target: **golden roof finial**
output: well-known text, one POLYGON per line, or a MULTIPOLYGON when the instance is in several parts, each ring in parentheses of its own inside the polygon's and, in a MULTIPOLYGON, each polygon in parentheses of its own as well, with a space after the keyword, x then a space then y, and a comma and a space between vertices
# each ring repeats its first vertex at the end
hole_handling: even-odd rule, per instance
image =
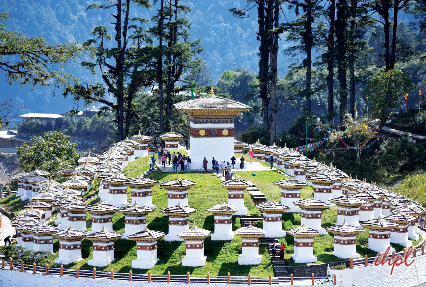
POLYGON ((106 232, 105 226, 103 224, 102 232, 106 232))
POLYGON ((256 143, 256 144, 260 144, 260 139, 258 139, 256 143))
POLYGON ((287 148, 286 143, 285 144, 285 148, 287 148))
POLYGON ((212 85, 209 96, 212 97, 214 96, 214 92, 213 87, 212 85))

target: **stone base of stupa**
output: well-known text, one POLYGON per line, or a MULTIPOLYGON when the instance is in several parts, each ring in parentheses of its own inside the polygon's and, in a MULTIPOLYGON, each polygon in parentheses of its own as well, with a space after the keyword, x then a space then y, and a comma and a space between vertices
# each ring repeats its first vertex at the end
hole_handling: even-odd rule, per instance
POLYGON ((164 237, 165 241, 184 241, 184 239, 183 238, 179 238, 178 234, 179 234, 185 230, 188 229, 189 225, 187 224, 183 224, 185 225, 169 225, 169 233, 164 237))
POLYGON ((143 269, 150 269, 154 267, 158 260, 159 259, 152 259, 148 260, 142 259, 136 259, 132 261, 132 268, 143 269))
POLYGON ((233 205, 235 205, 238 209, 238 211, 232 215, 244 216, 247 216, 247 209, 244 205, 244 198, 229 198, 228 196, 228 204, 233 205))
POLYGON ((302 256, 304 255, 295 256, 295 254, 294 254, 290 257, 292 257, 295 263, 313 263, 317 261, 317 257, 315 256, 302 256))
POLYGON ((241 254, 238 259, 238 264, 241 265, 258 265, 260 264, 263 256, 256 253, 252 256, 248 256, 245 254, 241 254))
MULTIPOLYGON (((264 237, 267 238, 279 238, 286 237, 286 231, 282 230, 266 230, 266 228, 265 227, 265 232, 266 232, 264 237)), ((281 225, 281 222, 280 223, 281 225)))
POLYGON ((211 235, 211 240, 216 241, 229 241, 233 239, 235 234, 234 232, 230 231, 228 232, 216 232, 211 235))
MULTIPOLYGON (((81 251, 80 249, 79 256, 80 257, 73 257, 70 255, 66 256, 65 254, 62 258, 61 256, 54 261, 57 264, 65 265, 76 262, 84 260, 81 256, 81 251)), ((76 251, 78 250, 73 250, 76 251)))
POLYGON ((408 238, 412 240, 416 240, 416 242, 419 238, 419 234, 417 232, 417 226, 409 226, 408 229, 408 238))
POLYGON ((331 254, 333 255, 340 258, 344 259, 353 258, 360 258, 360 256, 356 251, 356 236, 350 237, 335 236, 334 239, 334 252, 331 254), (342 242, 337 244, 336 242, 342 242))
POLYGON ((412 246, 412 242, 408 239, 407 233, 401 233, 391 232, 391 237, 390 242, 404 246, 406 248, 412 246))
POLYGON ((196 267, 200 266, 204 266, 206 262, 207 257, 203 255, 204 256, 196 258, 185 256, 182 260, 182 266, 196 267))
POLYGON ((114 250, 110 250, 108 251, 93 251, 93 259, 92 259, 88 261, 88 265, 99 267, 108 266, 113 260, 114 262, 114 250))
POLYGON ((390 250, 389 253, 392 253, 394 250, 394 248, 390 246, 390 238, 388 239, 381 239, 369 238, 368 240, 368 244, 367 248, 373 251, 384 254, 387 248, 390 247, 390 250))

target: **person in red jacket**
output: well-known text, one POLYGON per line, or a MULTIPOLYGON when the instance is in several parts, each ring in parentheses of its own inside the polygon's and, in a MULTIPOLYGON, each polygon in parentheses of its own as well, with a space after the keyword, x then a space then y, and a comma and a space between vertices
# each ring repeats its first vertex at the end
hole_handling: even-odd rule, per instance
POLYGON ((284 253, 286 246, 285 244, 281 243, 280 258, 280 259, 284 259, 284 253))
POLYGON ((253 156, 253 152, 251 148, 249 152, 248 151, 249 161, 250 165, 252 162, 253 156))

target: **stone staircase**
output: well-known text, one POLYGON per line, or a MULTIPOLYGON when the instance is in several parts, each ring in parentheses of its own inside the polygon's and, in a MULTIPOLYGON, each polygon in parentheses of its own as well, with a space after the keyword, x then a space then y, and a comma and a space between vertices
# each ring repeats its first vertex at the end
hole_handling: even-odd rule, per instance
POLYGON ((261 192, 260 192, 258 188, 254 186, 250 186, 252 187, 248 187, 247 190, 251 196, 255 204, 256 205, 263 202, 267 201, 265 195, 261 192))
POLYGON ((279 257, 280 252, 279 245, 276 247, 278 247, 275 259, 273 258, 272 257, 272 243, 267 245, 269 246, 268 247, 271 258, 273 265, 275 277, 290 277, 290 273, 288 271, 284 260, 280 259, 279 257))

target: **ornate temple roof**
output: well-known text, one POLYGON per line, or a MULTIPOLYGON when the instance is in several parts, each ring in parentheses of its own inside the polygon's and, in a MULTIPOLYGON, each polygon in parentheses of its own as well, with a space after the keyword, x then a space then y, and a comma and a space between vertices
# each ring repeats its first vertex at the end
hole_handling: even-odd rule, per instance
POLYGON ((238 140, 234 138, 234 147, 243 147, 247 145, 246 143, 239 141, 238 140))
POLYGON ((385 219, 380 216, 378 219, 374 219, 366 221, 362 223, 361 224, 362 227, 372 230, 379 230, 377 231, 384 230, 389 230, 393 228, 398 226, 398 224, 396 223, 385 219))
POLYGON ((17 217, 32 217, 37 219, 41 219, 45 213, 45 211, 37 209, 25 209, 18 213, 17 217))
POLYGON ((20 225, 26 225, 24 224, 34 225, 39 224, 39 220, 34 219, 36 218, 30 217, 18 217, 18 216, 14 218, 11 223, 13 227, 16 227, 20 225))
POLYGON ((147 228, 145 228, 145 230, 129 235, 128 238, 129 240, 133 240, 137 242, 152 242, 157 240, 161 238, 167 234, 165 233, 160 231, 150 230, 147 228))
POLYGON ((30 172, 30 175, 35 176, 37 176, 46 177, 50 175, 50 173, 46 171, 42 170, 40 170, 36 169, 36 170, 30 172))
POLYGON ((118 211, 126 215, 145 215, 147 214, 155 211, 156 210, 150 207, 139 205, 135 202, 133 205, 129 204, 120 208, 118 211))
POLYGON ((44 224, 42 225, 36 225, 29 229, 27 231, 35 235, 40 236, 47 235, 51 235, 59 231, 59 229, 53 226, 44 224))
POLYGON ((71 241, 77 241, 81 240, 86 237, 87 233, 76 229, 71 228, 71 225, 70 227, 64 230, 61 230, 51 235, 55 238, 60 240, 71 241))
POLYGON ((111 242, 121 238, 122 236, 123 235, 113 231, 106 231, 104 226, 103 229, 101 231, 97 232, 93 232, 86 235, 86 239, 87 239, 94 242, 111 242))
POLYGON ((16 230, 20 232, 29 233, 31 232, 29 231, 39 225, 39 223, 37 220, 36 222, 32 221, 28 221, 21 223, 16 226, 16 230))
POLYGON ((91 214, 97 214, 101 215, 106 214, 112 214, 116 212, 119 208, 116 206, 102 202, 95 205, 88 205, 87 208, 87 212, 91 214))
POLYGON ((309 181, 315 184, 324 185, 331 185, 336 182, 341 180, 339 178, 322 173, 318 173, 314 175, 312 175, 309 177, 309 181))
POLYGON ((242 103, 225 98, 221 97, 214 96, 212 89, 210 95, 210 96, 185 101, 174 104, 175 108, 192 116, 227 115, 231 115, 235 116, 240 114, 241 112, 245 112, 249 111, 251 107, 242 103))
POLYGON ((12 179, 15 181, 19 182, 24 181, 24 178, 25 180, 28 175, 29 177, 29 173, 25 172, 23 173, 19 173, 12 176, 12 179))
POLYGON ((84 175, 91 176, 95 174, 97 170, 97 166, 92 164, 85 164, 77 166, 75 170, 78 175, 84 175))
POLYGON ((355 196, 365 201, 372 202, 373 202, 382 198, 384 197, 382 196, 369 191, 361 191, 363 192, 358 192, 355 196))
POLYGON ((343 195, 341 196, 334 198, 331 199, 330 202, 334 203, 338 206, 351 207, 359 207, 363 204, 368 203, 354 195, 348 195, 350 196, 343 195))
POLYGON ((134 141, 137 141, 139 143, 146 143, 152 141, 153 139, 152 137, 145 135, 141 135, 140 132, 136 135, 133 135, 130 139, 134 141))
POLYGON ((34 209, 47 210, 52 208, 53 204, 47 202, 37 201, 34 201, 27 203, 25 206, 26 209, 34 209))
POLYGON ((99 160, 98 157, 92 156, 90 154, 90 150, 88 155, 84 157, 80 157, 77 162, 77 163, 81 165, 85 163, 93 164, 97 164, 99 160))
POLYGON ((209 212, 215 215, 231 215, 237 212, 239 208, 233 205, 222 202, 221 204, 218 204, 206 210, 209 212))
POLYGON ((247 181, 239 179, 234 179, 230 180, 224 181, 220 184, 224 187, 229 190, 243 190, 251 186, 251 183, 247 181))
POLYGON ((342 225, 335 225, 327 228, 326 230, 336 236, 346 236, 344 237, 351 236, 356 236, 356 235, 365 231, 364 228, 347 224, 345 220, 344 221, 342 225))
POLYGON ((71 168, 64 168, 66 169, 62 169, 56 173, 64 177, 74 175, 78 173, 73 169, 71 168))
POLYGON ((38 183, 46 180, 46 178, 42 176, 35 175, 31 175, 26 178, 26 182, 32 184, 36 184, 38 183))
POLYGON ((109 177, 103 179, 103 182, 109 185, 123 186, 127 184, 129 180, 130 179, 120 172, 117 171, 115 174, 109 177))
POLYGON ((300 156, 300 157, 292 159, 293 160, 288 161, 288 164, 293 166, 294 167, 299 167, 300 165, 311 161, 310 159, 304 156, 300 156))
POLYGON ((179 238, 181 238, 185 240, 192 240, 197 241, 205 239, 211 232, 208 230, 202 229, 195 226, 195 223, 194 226, 192 228, 184 230, 184 231, 178 234, 179 238))
POLYGON ((171 131, 166 133, 165 133, 161 135, 160 136, 161 139, 167 141, 175 141, 183 138, 184 137, 180 134, 176 132, 171 131))
POLYGON ((174 206, 168 207, 162 210, 162 214, 163 213, 169 216, 176 217, 185 217, 192 213, 196 212, 197 210, 197 209, 187 206, 181 205, 179 201, 178 204, 174 206))
POLYGON ((70 212, 78 212, 85 213, 87 209, 88 205, 82 202, 81 202, 75 201, 77 202, 74 202, 62 205, 60 208, 66 210, 70 212))
POLYGON ((268 213, 282 213, 285 211, 290 209, 291 208, 287 206, 282 204, 282 203, 274 201, 266 201, 256 205, 256 209, 257 208, 263 212, 268 213))
POLYGON ((155 185, 159 183, 157 180, 154 180, 149 178, 145 178, 141 176, 137 178, 129 178, 127 183, 128 185, 129 186, 133 188, 150 188, 155 185))
POLYGON ((131 139, 126 139, 121 142, 122 143, 128 146, 133 147, 138 146, 139 144, 139 142, 131 139))
POLYGON ((53 201, 55 197, 54 193, 50 192, 40 192, 40 193, 33 197, 32 200, 34 202, 39 202, 37 201, 44 202, 53 202, 53 201))
POLYGON ((296 238, 303 238, 308 239, 316 237, 318 237, 321 235, 319 231, 310 227, 307 227, 304 225, 296 227, 295 227, 287 231, 287 234, 296 238))
POLYGON ((293 204, 300 207, 302 209, 308 209, 306 210, 315 209, 320 209, 318 210, 326 209, 330 207, 329 204, 326 203, 318 199, 314 198, 306 198, 308 199, 299 200, 294 202, 293 204))
POLYGON ((63 183, 63 186, 72 189, 77 189, 86 188, 88 184, 88 182, 79 179, 71 178, 69 179, 63 183))
POLYGON ((274 184, 278 186, 282 189, 290 189, 299 190, 307 186, 308 185, 304 182, 297 179, 289 178, 287 179, 285 179, 273 182, 274 184))
POLYGON ((405 213, 400 213, 398 214, 393 214, 384 218, 384 219, 400 224, 407 224, 411 222, 416 221, 416 217, 413 216, 405 213))
POLYGON ((247 227, 242 227, 236 230, 235 233, 237 235, 243 239, 255 239, 259 238, 264 237, 266 233, 265 230, 250 225, 247 227))
POLYGON ((193 181, 186 179, 181 179, 177 176, 176 178, 168 181, 166 181, 160 184, 160 188, 161 187, 167 190, 174 190, 178 191, 183 190, 187 190, 194 185, 198 184, 197 183, 193 181))

